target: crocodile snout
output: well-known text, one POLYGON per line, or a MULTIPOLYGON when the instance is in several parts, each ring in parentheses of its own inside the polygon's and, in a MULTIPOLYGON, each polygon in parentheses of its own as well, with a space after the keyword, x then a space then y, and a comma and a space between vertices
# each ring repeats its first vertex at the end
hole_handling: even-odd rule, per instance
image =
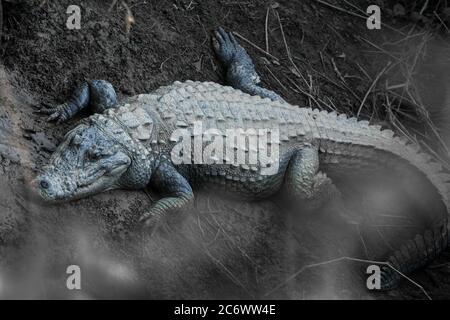
POLYGON ((35 178, 32 184, 39 194, 43 200, 47 201, 51 201, 62 200, 71 195, 74 191, 76 186, 72 179, 68 177, 62 177, 58 175, 52 174, 43 174, 35 178))
POLYGON ((33 186, 38 189, 37 190, 40 196, 45 200, 54 200, 55 197, 57 192, 56 191, 49 178, 40 176, 36 178, 33 184, 33 186))

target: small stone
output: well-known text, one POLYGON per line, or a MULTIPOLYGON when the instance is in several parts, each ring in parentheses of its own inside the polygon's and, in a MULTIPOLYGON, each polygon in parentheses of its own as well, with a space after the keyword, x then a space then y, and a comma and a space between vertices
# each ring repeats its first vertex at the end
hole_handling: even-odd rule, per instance
POLYGON ((34 143, 35 142, 37 144, 38 148, 46 151, 52 152, 56 150, 56 145, 48 139, 44 133, 42 132, 37 132, 39 133, 32 134, 31 137, 34 143))

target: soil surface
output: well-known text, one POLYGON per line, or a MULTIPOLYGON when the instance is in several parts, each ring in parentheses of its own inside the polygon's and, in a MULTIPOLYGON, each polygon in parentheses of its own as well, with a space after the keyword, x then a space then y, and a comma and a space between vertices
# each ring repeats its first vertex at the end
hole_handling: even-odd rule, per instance
MULTIPOLYGON (((443 39, 444 26, 431 17, 434 8, 427 7, 416 17, 421 8, 417 2, 400 10, 396 3, 379 1, 386 24, 379 30, 368 30, 363 15, 370 2, 360 1, 353 5, 329 2, 333 7, 316 0, 298 1, 192 1, 188 0, 142 1, 45 0, 41 1, 3 1, 3 30, 0 53, 0 298, 120 298, 259 299, 403 299, 450 298, 450 255, 446 252, 429 267, 411 276, 424 290, 406 279, 396 290, 376 294, 366 288, 366 264, 342 258, 349 257, 370 260, 382 259, 396 243, 400 225, 387 222, 380 232, 364 226, 364 204, 344 209, 345 203, 331 203, 318 215, 305 217, 284 207, 275 199, 254 203, 231 201, 203 192, 197 193, 194 207, 171 218, 161 232, 152 237, 138 223, 139 215, 149 207, 154 196, 150 191, 112 191, 75 202, 46 207, 30 198, 26 185, 46 162, 64 136, 88 111, 59 127, 33 111, 42 103, 58 104, 65 101, 76 86, 86 79, 105 79, 113 84, 120 97, 149 92, 174 81, 193 80, 223 82, 222 70, 211 49, 211 34, 219 25, 233 31, 254 60, 264 86, 277 92, 292 104, 349 113, 393 129, 414 132, 440 154, 439 143, 429 135, 430 130, 417 108, 418 102, 394 86, 410 81, 416 85, 418 97, 439 116, 449 100, 445 83, 449 68, 447 39, 443 39), (67 290, 66 267, 77 264, 82 269, 82 290, 67 290), (68 5, 81 6, 81 30, 69 30, 66 25, 68 5), (404 67, 427 35, 427 46, 416 61, 418 67, 405 76, 404 67), (353 215, 363 217, 355 222, 353 215), (305 267, 326 261, 323 265, 305 267), (405 58, 400 64, 398 54, 405 58)), ((395 207, 395 198, 390 198, 390 207, 395 207)))

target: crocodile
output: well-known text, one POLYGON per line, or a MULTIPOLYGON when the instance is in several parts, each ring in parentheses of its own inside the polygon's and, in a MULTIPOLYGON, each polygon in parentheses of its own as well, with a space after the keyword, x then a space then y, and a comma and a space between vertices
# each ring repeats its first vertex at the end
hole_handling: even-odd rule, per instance
MULTIPOLYGON (((225 71, 227 85, 210 82, 184 81, 161 87, 150 93, 127 97, 119 101, 112 85, 104 80, 91 80, 82 84, 68 101, 55 107, 42 107, 39 112, 49 115, 48 121, 65 122, 89 105, 95 112, 69 131, 42 171, 33 181, 34 188, 45 201, 56 202, 78 199, 113 189, 142 189, 148 187, 162 195, 138 219, 154 233, 166 216, 192 204, 196 187, 214 188, 255 200, 281 193, 307 210, 316 210, 319 206, 342 193, 335 181, 346 175, 351 177, 376 176, 378 169, 386 170, 394 180, 405 179, 404 187, 406 193, 410 184, 423 186, 423 196, 429 197, 435 214, 427 216, 426 228, 391 252, 381 270, 381 290, 395 287, 403 276, 425 266, 448 247, 449 175, 445 174, 443 167, 417 145, 406 140, 387 129, 337 113, 291 105, 273 91, 263 88, 250 56, 231 33, 219 28, 212 37, 213 48, 225 71), (205 130, 216 129, 217 136, 228 137, 227 129, 257 129, 272 130, 271 138, 275 138, 265 145, 266 156, 276 154, 275 162, 258 160, 254 163, 235 163, 235 153, 241 151, 247 154, 252 147, 249 140, 234 146, 232 154, 223 159, 211 157, 207 163, 174 162, 174 149, 180 147, 180 140, 173 132, 187 133, 189 145, 198 137, 194 126, 200 122, 205 130), (269 174, 263 170, 274 168, 269 174)), ((206 148, 215 138, 202 142, 201 146, 206 148)), ((184 155, 195 155, 196 151, 186 149, 184 155)))

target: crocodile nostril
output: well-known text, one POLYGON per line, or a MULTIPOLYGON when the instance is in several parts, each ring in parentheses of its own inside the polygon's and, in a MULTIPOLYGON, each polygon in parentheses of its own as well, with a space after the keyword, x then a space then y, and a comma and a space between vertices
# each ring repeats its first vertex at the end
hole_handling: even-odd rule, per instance
POLYGON ((48 189, 49 188, 49 184, 47 180, 41 180, 40 182, 40 186, 44 189, 48 189))

